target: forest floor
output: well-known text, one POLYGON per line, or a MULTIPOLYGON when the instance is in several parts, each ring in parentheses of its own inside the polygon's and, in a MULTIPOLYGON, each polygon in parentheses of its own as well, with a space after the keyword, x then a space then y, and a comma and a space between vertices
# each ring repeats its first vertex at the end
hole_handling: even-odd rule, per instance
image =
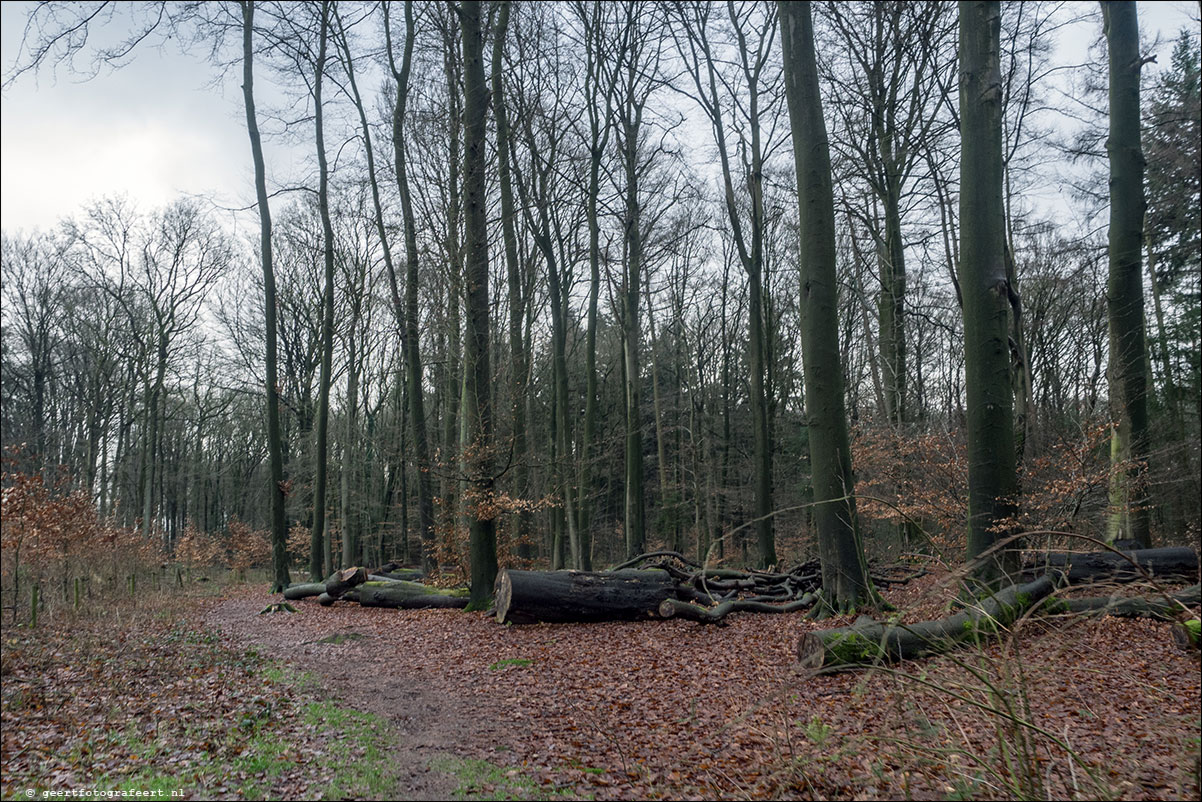
MULTIPOLYGON (((797 638, 807 629, 849 623, 838 619, 818 624, 797 615, 733 615, 725 627, 674 620, 623 623, 502 626, 483 614, 449 610, 401 611, 299 602, 297 614, 257 614, 270 600, 262 585, 242 584, 200 595, 154 596, 95 615, 28 628, 6 628, 3 636, 2 797, 53 799, 43 791, 157 791, 164 798, 215 798, 756 799, 789 798, 925 799, 1061 798, 1198 799, 1202 689, 1198 655, 1175 649, 1166 623, 1109 618, 1067 618, 1026 622, 1011 639, 886 670, 814 676, 795 667, 797 638)), ((951 593, 945 576, 932 574, 885 594, 913 620, 943 616, 951 593)))

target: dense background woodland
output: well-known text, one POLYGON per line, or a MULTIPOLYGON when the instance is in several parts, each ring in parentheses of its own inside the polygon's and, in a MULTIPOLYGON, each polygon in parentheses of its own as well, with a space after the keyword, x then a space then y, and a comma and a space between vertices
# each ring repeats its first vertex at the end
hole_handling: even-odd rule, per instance
MULTIPOLYGON (((817 100, 790 110, 778 7, 763 2, 574 2, 138 4, 116 16, 122 36, 93 44, 105 16, 50 2, 32 13, 22 59, 11 71, 119 62, 136 42, 184 41, 244 88, 252 146, 307 153, 292 175, 260 173, 258 204, 233 213, 196 196, 153 210, 121 197, 100 198, 48 231, 3 234, 4 579, 14 607, 32 584, 67 583, 103 555, 122 576, 135 564, 267 566, 285 544, 292 571, 321 578, 336 567, 398 560, 489 584, 499 565, 598 568, 659 547, 734 565, 796 564, 819 552, 814 452, 822 414, 807 383, 831 385, 831 374, 803 375, 804 350, 837 347, 859 535, 869 557, 924 551, 955 563, 984 549, 968 540, 972 371, 966 372, 965 316, 984 213, 964 215, 962 148, 979 147, 960 96, 962 9, 949 2, 814 3, 812 35, 832 179, 834 289, 820 319, 804 311, 803 251, 817 240, 797 211, 803 158, 794 159, 798 122, 817 100)), ((988 317, 1006 338, 993 355, 1012 430, 983 460, 1015 465, 1013 488, 988 524, 992 533, 1030 532, 1038 545, 1063 533, 1164 544, 1199 540, 1200 287, 1198 26, 1161 45, 1159 62, 1136 64, 1146 203, 1135 285, 1114 283, 1112 191, 1138 202, 1139 185, 1109 180, 1108 47, 1097 5, 1003 2, 998 43, 1001 206, 994 217, 1006 293, 988 317), (1139 296, 1139 349, 1114 334, 1114 309, 1139 296), (1058 61, 1065 35, 1095 39, 1083 64, 1058 61), (1146 408, 1130 436, 1133 391, 1146 408)))

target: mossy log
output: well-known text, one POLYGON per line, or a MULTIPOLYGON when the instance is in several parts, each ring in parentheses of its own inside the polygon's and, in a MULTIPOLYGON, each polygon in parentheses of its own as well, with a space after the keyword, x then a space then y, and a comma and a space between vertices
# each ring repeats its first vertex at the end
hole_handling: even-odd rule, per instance
POLYGON ((469 590, 465 588, 437 588, 410 581, 369 581, 357 587, 344 596, 347 600, 358 601, 362 606, 404 609, 446 608, 465 608, 469 601, 469 590))
POLYGON ((1044 611, 1050 613, 1094 613, 1122 617, 1140 617, 1171 621, 1176 620, 1182 611, 1182 605, 1196 606, 1202 603, 1202 586, 1197 584, 1176 593, 1143 597, 1123 597, 1115 595, 1099 597, 1068 599, 1049 599, 1043 603, 1044 611))
POLYGON ((1202 621, 1195 618, 1174 624, 1172 631, 1172 635, 1176 646, 1181 649, 1189 651, 1202 649, 1202 638, 1200 634, 1202 630, 1202 621))
POLYGON ((1109 581, 1124 582, 1136 581, 1146 576, 1163 580, 1174 579, 1197 582, 1199 570, 1198 556, 1194 549, 1186 547, 1166 547, 1162 548, 1130 550, 1118 553, 1110 551, 1038 553, 1028 556, 1023 571, 1025 577, 1033 577, 1050 572, 1062 573, 1069 584, 1109 581))
POLYGON ((503 623, 566 622, 588 622, 653 618, 662 602, 676 595, 676 585, 672 577, 664 570, 622 570, 607 572, 556 571, 525 571, 508 569, 500 571, 495 586, 495 605, 497 621, 503 623))
POLYGON ((801 665, 807 668, 857 668, 879 663, 926 656, 951 650, 961 643, 990 637, 1012 624, 1034 605, 1038 604, 1055 590, 1055 584, 1051 577, 1042 577, 1030 583, 1009 586, 944 619, 910 624, 879 623, 870 620, 858 621, 851 626, 806 633, 799 641, 798 654, 801 665))
POLYGON ((815 594, 807 593, 800 599, 782 604, 753 600, 739 600, 733 599, 722 602, 712 608, 673 598, 665 599, 658 608, 659 617, 666 618, 679 617, 703 623, 723 624, 727 615, 734 612, 781 613, 797 612, 812 606, 816 598, 815 594))

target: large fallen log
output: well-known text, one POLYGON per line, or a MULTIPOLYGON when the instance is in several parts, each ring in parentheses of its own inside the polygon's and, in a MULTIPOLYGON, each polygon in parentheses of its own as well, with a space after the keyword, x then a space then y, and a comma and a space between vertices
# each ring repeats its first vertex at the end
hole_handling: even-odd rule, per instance
POLYGON ((891 624, 872 621, 857 622, 851 626, 806 633, 798 642, 799 662, 805 668, 856 668, 878 663, 921 657, 948 651, 964 641, 992 637, 1000 630, 1010 626, 1028 610, 1051 594, 1056 587, 1052 578, 1045 576, 1029 583, 1009 586, 947 618, 911 624, 891 624))
POLYGON ((286 600, 297 600, 319 595, 325 592, 325 583, 295 583, 285 589, 283 595, 286 600))
POLYGON ((1183 611, 1183 606, 1192 607, 1202 603, 1202 585, 1196 584, 1178 592, 1165 595, 1145 597, 1124 597, 1116 595, 1101 597, 1066 599, 1050 599, 1044 602, 1043 610, 1048 613, 1092 613, 1122 617, 1139 617, 1170 621, 1175 621, 1183 611))
POLYGON ((565 622, 588 622, 652 618, 663 601, 676 595, 676 582, 665 570, 621 570, 608 572, 554 571, 526 571, 505 569, 499 572, 495 587, 495 605, 497 621, 502 623, 565 622))
POLYGON ((295 583, 286 588, 283 595, 286 600, 297 600, 314 596, 318 596, 326 592, 327 584, 337 582, 344 571, 336 571, 321 582, 295 583))
POLYGON ((1031 578, 1050 572, 1062 573, 1069 584, 1109 581, 1125 582, 1138 580, 1147 576, 1156 579, 1194 581, 1198 579, 1199 567, 1198 554, 1190 547, 1166 547, 1119 552, 1109 551, 1040 553, 1029 556, 1023 569, 1024 577, 1031 578))
POLYGON ((465 608, 469 601, 469 588, 437 588, 410 581, 386 581, 369 581, 344 594, 343 599, 350 601, 356 601, 363 606, 403 609, 449 608, 465 608))

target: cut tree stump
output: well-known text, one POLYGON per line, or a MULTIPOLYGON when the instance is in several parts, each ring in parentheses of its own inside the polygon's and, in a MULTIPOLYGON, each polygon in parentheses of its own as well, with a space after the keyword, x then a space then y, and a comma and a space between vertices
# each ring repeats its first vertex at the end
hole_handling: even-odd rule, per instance
POLYGON ((554 571, 526 571, 505 569, 499 573, 495 587, 496 620, 501 623, 568 622, 589 622, 653 618, 663 601, 676 595, 676 586, 672 577, 664 570, 621 570, 608 572, 554 571))
POLYGON ((1165 547, 1116 553, 1111 551, 1038 553, 1030 556, 1023 570, 1024 576, 1028 578, 1051 572, 1063 573, 1069 584, 1109 581, 1127 582, 1144 578, 1145 574, 1155 579, 1197 581, 1199 569, 1198 554, 1190 547, 1165 547))
POLYGON ((891 624, 860 620, 851 626, 805 633, 799 641, 798 654, 801 665, 806 668, 858 668, 880 663, 926 656, 951 650, 963 642, 994 636, 998 631, 1011 625, 1033 606, 1040 603, 1056 589, 1052 578, 1046 576, 1026 584, 1009 586, 944 619, 910 624, 891 624))
POLYGON ((326 581, 324 593, 332 599, 337 599, 347 591, 367 581, 368 573, 363 567, 355 567, 340 571, 326 581))

